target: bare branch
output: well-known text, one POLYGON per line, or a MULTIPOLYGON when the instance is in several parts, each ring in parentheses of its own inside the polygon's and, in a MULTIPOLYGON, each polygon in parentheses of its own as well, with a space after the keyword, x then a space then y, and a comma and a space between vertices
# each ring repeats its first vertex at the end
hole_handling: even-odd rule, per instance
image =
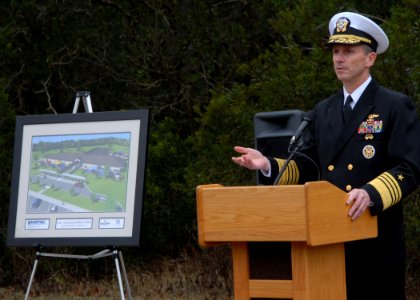
POLYGON ((49 82, 52 76, 52 74, 50 74, 48 78, 43 82, 42 81, 43 89, 43 90, 35 92, 36 93, 40 93, 45 92, 46 96, 47 96, 47 100, 49 107, 48 106, 47 110, 51 110, 55 113, 53 114, 58 114, 57 112, 52 105, 51 101, 51 97, 49 93, 48 88, 49 82))

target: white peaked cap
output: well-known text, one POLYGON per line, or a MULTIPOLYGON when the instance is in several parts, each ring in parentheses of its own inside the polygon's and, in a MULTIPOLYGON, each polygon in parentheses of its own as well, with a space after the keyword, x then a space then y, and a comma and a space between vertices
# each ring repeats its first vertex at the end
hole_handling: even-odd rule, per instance
POLYGON ((329 23, 329 30, 330 36, 328 44, 365 44, 371 47, 376 52, 379 54, 385 52, 390 44, 387 36, 380 26, 368 18, 356 13, 350 12, 341 12, 332 17, 329 23))

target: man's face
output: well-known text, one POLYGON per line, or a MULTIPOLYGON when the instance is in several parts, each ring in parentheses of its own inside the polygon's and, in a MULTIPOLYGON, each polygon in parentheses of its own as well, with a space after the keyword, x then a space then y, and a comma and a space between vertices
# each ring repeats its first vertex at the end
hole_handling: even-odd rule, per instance
POLYGON ((367 53, 365 47, 361 45, 346 45, 338 44, 333 46, 332 50, 333 54, 333 58, 334 68, 337 78, 345 84, 361 84, 365 80, 366 80, 369 74, 369 69, 373 64, 376 58, 376 53, 374 52, 367 53))

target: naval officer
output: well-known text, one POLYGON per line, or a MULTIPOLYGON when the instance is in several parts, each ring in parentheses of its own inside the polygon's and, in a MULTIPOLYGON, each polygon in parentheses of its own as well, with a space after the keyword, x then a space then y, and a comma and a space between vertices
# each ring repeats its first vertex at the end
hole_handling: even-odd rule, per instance
MULTIPOLYGON (((389 42, 385 33, 376 23, 362 15, 350 12, 342 12, 333 16, 329 23, 329 36, 328 44, 331 48, 334 69, 337 79, 342 82, 343 88, 334 95, 318 103, 310 113, 310 124, 303 133, 304 144, 301 151, 310 157, 318 166, 322 180, 328 181, 348 193, 347 205, 349 205, 348 217, 355 221, 363 214, 378 215, 378 237, 376 238, 345 243, 347 300, 369 300, 380 299, 401 300, 405 299, 405 251, 403 225, 403 211, 402 200, 420 185, 420 126, 417 112, 410 98, 401 93, 385 88, 372 78, 370 71, 379 55, 387 50, 389 42)), ((253 170, 260 170, 262 174, 274 180, 286 162, 284 158, 265 157, 262 153, 254 149, 237 146, 233 149, 241 155, 232 158, 233 162, 253 170)), ((279 184, 296 184, 318 179, 309 160, 297 156, 290 162, 280 178, 279 184)))

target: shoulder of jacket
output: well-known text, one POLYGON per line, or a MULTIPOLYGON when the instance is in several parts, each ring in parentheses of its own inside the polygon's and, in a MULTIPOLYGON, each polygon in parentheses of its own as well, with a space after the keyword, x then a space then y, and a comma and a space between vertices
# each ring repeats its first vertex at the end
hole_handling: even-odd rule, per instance
POLYGON ((378 85, 377 91, 376 92, 376 96, 380 96, 382 98, 387 98, 395 100, 408 99, 406 100, 410 99, 410 97, 400 92, 393 90, 392 90, 381 85, 378 85))
POLYGON ((324 99, 317 103, 318 110, 320 108, 324 108, 328 107, 331 103, 332 102, 337 101, 338 98, 342 98, 343 96, 343 92, 341 91, 332 95, 327 98, 324 99))

